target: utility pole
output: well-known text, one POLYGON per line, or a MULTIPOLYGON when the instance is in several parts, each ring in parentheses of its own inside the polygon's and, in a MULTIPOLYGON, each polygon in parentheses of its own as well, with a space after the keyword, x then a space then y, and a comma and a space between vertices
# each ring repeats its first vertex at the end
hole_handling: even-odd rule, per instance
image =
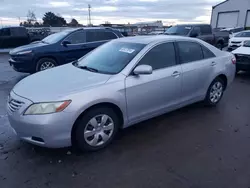
POLYGON ((89 18, 89 25, 91 25, 91 6, 92 5, 88 4, 88 8, 89 18))

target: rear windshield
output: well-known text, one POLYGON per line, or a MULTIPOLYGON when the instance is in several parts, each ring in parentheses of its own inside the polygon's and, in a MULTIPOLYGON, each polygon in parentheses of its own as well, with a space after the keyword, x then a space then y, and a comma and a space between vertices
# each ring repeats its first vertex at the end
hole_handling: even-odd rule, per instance
POLYGON ((242 32, 237 34, 233 37, 250 37, 250 32, 242 32))
POLYGON ((78 65, 79 67, 83 67, 86 66, 90 68, 95 69, 99 72, 101 73, 112 74, 116 74, 118 73, 125 68, 128 64, 145 46, 145 44, 132 43, 113 41, 111 41, 99 47, 95 50, 90 53, 79 60, 78 65))

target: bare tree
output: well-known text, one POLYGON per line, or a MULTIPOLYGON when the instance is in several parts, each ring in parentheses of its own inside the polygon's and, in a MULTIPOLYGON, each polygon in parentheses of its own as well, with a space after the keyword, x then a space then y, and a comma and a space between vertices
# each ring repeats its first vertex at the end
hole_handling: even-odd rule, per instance
POLYGON ((34 12, 30 10, 29 10, 27 14, 27 21, 28 23, 33 25, 36 21, 37 22, 36 16, 34 12))

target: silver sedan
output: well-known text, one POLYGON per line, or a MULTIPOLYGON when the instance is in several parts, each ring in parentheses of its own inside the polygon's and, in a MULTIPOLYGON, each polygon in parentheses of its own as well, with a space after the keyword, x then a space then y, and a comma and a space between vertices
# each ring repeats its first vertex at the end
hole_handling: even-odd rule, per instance
POLYGON ((117 39, 103 45, 75 62, 37 73, 22 80, 12 89, 7 102, 7 108, 9 120, 14 132, 23 140, 43 147, 57 148, 75 145, 82 150, 97 150, 109 145, 120 128, 125 128, 137 123, 182 107, 202 100, 208 105, 216 105, 221 99, 226 88, 232 83, 235 73, 235 57, 227 52, 223 52, 208 44, 198 39, 175 36, 140 36, 117 39))

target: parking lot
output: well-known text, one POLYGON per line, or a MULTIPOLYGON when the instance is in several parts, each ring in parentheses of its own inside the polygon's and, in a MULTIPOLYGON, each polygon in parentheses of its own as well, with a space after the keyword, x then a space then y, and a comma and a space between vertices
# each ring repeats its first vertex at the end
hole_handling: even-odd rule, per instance
POLYGON ((47 149, 38 147, 19 141, 12 132, 6 115, 5 106, 8 93, 16 83, 28 75, 13 71, 8 64, 8 55, 0 54, 0 180, 0 188, 45 188, 49 187, 54 188, 84 187, 97 188, 101 187, 114 188, 141 187, 200 188, 250 188, 250 152, 249 148, 250 138, 250 74, 244 73, 239 74, 232 85, 227 91, 220 104, 215 108, 204 107, 202 103, 195 104, 182 109, 139 124, 122 131, 118 136, 113 144, 101 151, 92 153, 77 153, 70 148, 60 149, 47 149))

